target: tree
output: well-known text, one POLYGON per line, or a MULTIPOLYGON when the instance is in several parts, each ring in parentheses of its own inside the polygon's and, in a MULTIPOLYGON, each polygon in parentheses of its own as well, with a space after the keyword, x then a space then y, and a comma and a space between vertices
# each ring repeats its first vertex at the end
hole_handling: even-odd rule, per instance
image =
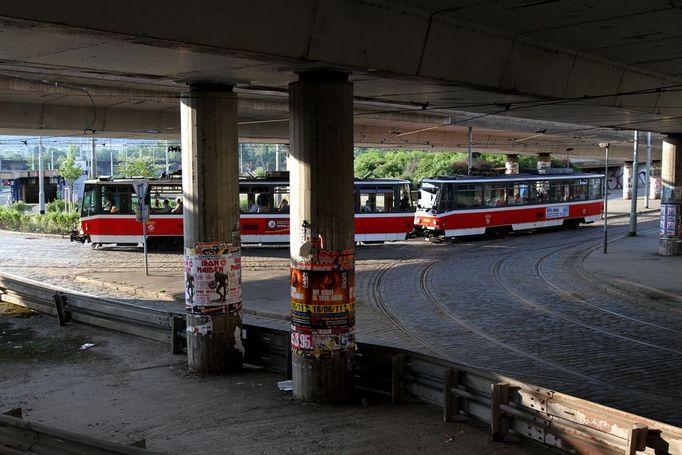
POLYGON ((70 206, 73 202, 73 186, 74 182, 83 175, 83 169, 79 166, 75 164, 75 159, 73 151, 70 149, 65 160, 60 164, 59 169, 60 174, 68 184, 70 191, 69 196, 69 200, 66 205, 67 211, 70 210, 70 206))
POLYGON ((154 177, 159 175, 163 166, 156 165, 152 156, 142 156, 140 157, 133 157, 123 161, 116 168, 116 175, 124 177, 154 177))

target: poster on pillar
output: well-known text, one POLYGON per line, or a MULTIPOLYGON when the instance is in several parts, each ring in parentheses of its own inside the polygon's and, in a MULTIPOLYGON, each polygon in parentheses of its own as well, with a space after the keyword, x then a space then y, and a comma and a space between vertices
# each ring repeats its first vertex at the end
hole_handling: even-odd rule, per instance
POLYGON ((660 225, 660 237, 665 238, 679 238, 682 233, 680 230, 680 224, 682 221, 682 211, 679 204, 663 203, 660 208, 661 212, 660 225))
POLYGON ((198 314, 232 313, 241 311, 241 259, 240 246, 230 244, 226 242, 199 242, 192 248, 187 248, 184 260, 185 282, 185 308, 189 313, 198 314))
POLYGON ((338 350, 355 349, 355 297, 354 250, 332 251, 316 249, 306 261, 295 261, 292 265, 290 278, 291 292, 291 322, 292 326, 291 341, 292 349, 317 356, 328 355, 338 350))

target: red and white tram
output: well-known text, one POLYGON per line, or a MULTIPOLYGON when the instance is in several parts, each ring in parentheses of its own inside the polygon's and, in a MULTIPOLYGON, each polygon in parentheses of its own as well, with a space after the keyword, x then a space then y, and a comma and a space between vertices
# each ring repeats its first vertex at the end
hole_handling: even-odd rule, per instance
MULTIPOLYGON (((81 210, 81 229, 84 236, 95 245, 108 244, 138 244, 142 242, 142 225, 135 215, 139 205, 139 199, 134 189, 135 184, 144 181, 148 189, 145 198, 150 210, 150 217, 147 223, 148 236, 152 240, 168 239, 181 243, 183 232, 181 179, 176 177, 157 179, 116 179, 104 178, 86 182, 81 210)), ((408 181, 393 179, 356 179, 354 187, 355 209, 355 241, 360 242, 378 242, 404 240, 414 229, 414 210, 408 181)), ((240 178, 240 228, 242 243, 287 243, 289 239, 289 180, 286 174, 274 177, 256 178, 240 178)))
POLYGON ((424 230, 428 237, 440 236, 449 237, 476 235, 558 226, 577 227, 581 223, 591 223, 600 219, 603 208, 603 175, 580 173, 571 173, 566 169, 549 169, 538 173, 494 176, 460 176, 425 178, 420 183, 420 192, 418 208, 415 214, 415 224, 424 230))

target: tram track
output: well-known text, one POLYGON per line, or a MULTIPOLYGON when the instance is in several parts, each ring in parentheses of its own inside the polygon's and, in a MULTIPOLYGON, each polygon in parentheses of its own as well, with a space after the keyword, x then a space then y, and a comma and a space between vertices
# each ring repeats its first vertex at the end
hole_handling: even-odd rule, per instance
POLYGON ((372 281, 372 289, 371 293, 374 304, 389 320, 393 324, 406 335, 419 343, 434 354, 448 360, 455 360, 449 353, 427 340, 415 330, 405 323, 396 315, 390 309, 381 295, 380 286, 387 272, 393 267, 404 261, 395 261, 381 267, 372 281))
MULTIPOLYGON (((569 247, 565 247, 550 252, 542 256, 534 265, 534 271, 537 277, 541 279, 544 284, 551 288, 558 294, 564 298, 607 314, 655 329, 676 334, 682 334, 682 331, 671 328, 657 323, 644 320, 627 314, 623 311, 616 311, 607 307, 593 303, 578 293, 569 291, 555 284, 544 270, 546 263, 554 256, 569 247)), ((589 247, 579 252, 577 261, 583 262, 585 256, 595 250, 595 247, 589 247)), ((583 278, 585 277, 578 271, 575 263, 571 263, 570 267, 571 271, 583 278)))
MULTIPOLYGON (((486 286, 486 301, 472 300, 470 294, 450 301, 447 297, 460 282, 446 279, 466 272, 481 279, 487 278, 479 267, 464 265, 471 257, 461 250, 457 260, 449 258, 432 260, 420 267, 419 274, 420 289, 433 313, 444 315, 452 327, 457 326, 483 340, 483 344, 472 341, 472 337, 466 338, 482 353, 492 346, 499 351, 508 352, 508 356, 500 353, 499 358, 526 359, 512 362, 497 361, 494 366, 479 361, 480 356, 469 347, 463 351, 456 350, 457 361, 471 366, 492 369, 499 373, 522 377, 532 377, 549 387, 567 388, 577 393, 611 406, 642 410, 663 415, 677 421, 681 417, 672 402, 682 398, 680 394, 669 391, 667 375, 660 373, 674 371, 682 350, 648 340, 644 341, 622 336, 614 339, 611 335, 579 326, 582 332, 570 327, 573 323, 533 309, 534 313, 544 315, 538 320, 525 311, 504 322, 505 315, 512 315, 517 311, 506 303, 515 301, 494 290, 496 282, 492 269, 488 271, 493 282, 486 286), (526 321, 525 325, 539 324, 538 340, 514 337, 516 321, 526 321), (480 311, 487 311, 492 306, 502 312, 492 324, 476 318, 477 305, 481 304, 480 311), (627 368, 627 382, 621 377, 619 369, 611 370, 613 362, 627 368), (554 328, 544 328, 548 318, 556 319, 548 324, 554 328), (453 306, 466 310, 461 314, 453 306), (563 327, 569 327, 569 333, 565 335, 563 327), (439 292, 432 288, 433 283, 437 285, 439 292), (449 294, 445 282, 451 286, 449 294), (568 336, 566 346, 563 337, 568 336)), ((541 257, 549 257, 557 252, 600 240, 602 235, 589 235, 533 249, 542 252, 541 257)), ((519 237, 520 243, 508 238, 510 252, 504 252, 504 259, 508 261, 524 246, 519 237)), ((480 262, 495 263, 476 255, 480 262)), ((434 327, 433 333, 441 332, 441 327, 434 327)), ((461 330, 452 336, 461 337, 461 330)), ((444 350, 453 352, 449 345, 444 350)))
MULTIPOLYGON (((527 284, 525 288, 517 283, 512 284, 507 277, 510 270, 520 268, 519 264, 502 270, 502 266, 512 260, 510 255, 495 262, 491 268, 495 284, 520 304, 552 318, 556 318, 566 323, 559 333, 570 339, 569 343, 579 348, 578 340, 589 346, 603 346, 604 350, 594 351, 585 350, 586 359, 575 365, 612 389, 623 388, 621 376, 607 368, 596 367, 590 359, 599 359, 607 365, 611 364, 612 359, 628 359, 628 364, 638 366, 627 373, 632 376, 626 389, 635 391, 660 405, 670 407, 669 398, 682 399, 680 394, 664 393, 667 382, 666 376, 659 373, 674 371, 682 355, 682 349, 664 344, 677 339, 678 331, 663 326, 659 329, 647 321, 624 315, 614 311, 605 311, 601 308, 593 308, 608 319, 600 320, 592 313, 585 315, 592 322, 588 323, 577 320, 574 315, 568 316, 557 311, 546 307, 524 296, 539 292, 537 284, 527 284), (636 337, 623 334, 637 332, 636 337), (638 330, 644 325, 649 332, 638 330), (662 334, 663 329, 667 329, 668 334, 662 334), (651 334, 648 339, 644 334, 651 334)), ((569 249, 571 245, 563 245, 545 253, 533 264, 533 268, 541 267, 542 261, 563 250, 569 249)), ((575 362, 574 358, 558 350, 557 355, 561 362, 575 362)), ((547 331, 556 332, 551 326, 557 326, 556 321, 546 321, 547 331)), ((547 277, 540 277, 547 285, 551 284, 547 277)), ((571 297, 574 302, 575 297, 570 293, 562 297, 571 297)), ((584 245, 584 239, 574 243, 584 245)), ((552 292, 557 292, 552 285, 552 292)))
MULTIPOLYGON (((575 372, 575 371, 511 346, 505 342, 489 334, 455 313, 451 309, 444 305, 434 296, 429 287, 427 278, 431 270, 441 263, 440 258, 420 265, 418 280, 421 293, 425 298, 431 308, 435 309, 434 314, 458 325, 474 336, 484 339, 499 348, 512 352, 518 356, 537 363, 548 369, 545 373, 534 374, 534 376, 555 379, 557 375, 550 372, 573 376, 573 382, 587 382, 605 385, 609 385, 597 379, 575 372)), ((372 297, 376 305, 390 321, 404 333, 432 352, 444 358, 475 368, 490 368, 490 365, 480 365, 472 363, 461 357, 454 356, 451 349, 445 349, 420 334, 420 330, 413 325, 407 323, 386 304, 381 291, 382 284, 388 272, 399 264, 404 264, 406 260, 414 260, 415 256, 410 258, 392 262, 383 266, 373 278, 372 297)), ((522 375, 527 373, 520 370, 498 367, 493 369, 500 373, 516 375, 522 375)), ((478 251, 480 246, 478 242, 463 250, 458 251, 459 254, 478 251)), ((452 332, 452 324, 447 324, 434 332, 452 332)), ((490 251, 485 256, 494 256, 496 252, 490 251)), ((496 243, 505 241, 505 238, 493 241, 496 243)), ((481 259, 482 254, 476 254, 477 258, 481 259)), ((489 241, 485 246, 491 246, 489 241)))
MULTIPOLYGON (((510 258, 506 257, 495 262, 492 268, 496 285, 503 289, 505 292, 524 305, 551 316, 562 321, 578 326, 590 331, 618 339, 650 348, 668 352, 673 354, 682 355, 682 350, 675 349, 622 334, 611 330, 605 329, 595 324, 583 322, 577 318, 553 309, 546 305, 538 303, 533 299, 524 296, 518 288, 508 284, 508 279, 504 277, 504 273, 501 271, 503 266, 510 258)), ((634 318, 624 318, 621 314, 614 312, 610 312, 612 316, 616 316, 623 319, 627 319, 631 322, 642 324, 645 322, 634 318)), ((542 256, 545 257, 570 247, 564 247, 542 256)), ((549 283, 539 273, 536 277, 549 286, 549 283)), ((569 298, 578 303, 587 303, 583 300, 578 300, 569 294, 569 298)), ((537 262, 532 266, 537 270, 538 264, 537 262)), ((600 308, 590 305, 592 307, 602 311, 600 308)), ((629 326, 627 330, 632 330, 629 326)), ((673 332, 680 333, 678 330, 673 332)))
POLYGON ((564 367, 554 362, 549 361, 524 350, 512 346, 506 341, 489 333, 485 330, 481 329, 476 325, 468 321, 463 317, 454 312, 448 307, 435 298, 428 284, 428 276, 431 271, 441 263, 434 262, 423 268, 420 274, 420 280, 423 292, 430 304, 436 308, 450 320, 460 326, 479 337, 484 339, 505 350, 554 370, 591 382, 606 385, 599 379, 579 373, 572 369, 564 367))

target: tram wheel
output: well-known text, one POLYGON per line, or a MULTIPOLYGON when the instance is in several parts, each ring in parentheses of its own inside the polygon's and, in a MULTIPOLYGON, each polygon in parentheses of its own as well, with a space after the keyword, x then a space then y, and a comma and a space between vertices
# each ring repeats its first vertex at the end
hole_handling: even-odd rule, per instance
POLYGON ((580 224, 580 220, 578 219, 571 219, 569 220, 564 220, 563 227, 568 230, 574 230, 578 229, 580 224))
POLYGON ((512 226, 500 226, 494 227, 486 228, 485 235, 491 237, 500 238, 508 236, 512 231, 512 226))

